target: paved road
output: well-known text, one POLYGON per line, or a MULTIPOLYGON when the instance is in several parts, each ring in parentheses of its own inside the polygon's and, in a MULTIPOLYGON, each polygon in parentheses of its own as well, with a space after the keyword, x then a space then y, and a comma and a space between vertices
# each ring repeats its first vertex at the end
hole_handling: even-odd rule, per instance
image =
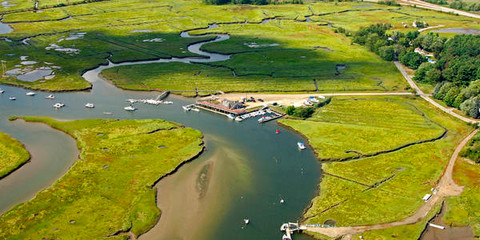
POLYGON ((480 15, 464 11, 454 9, 426 2, 418 0, 398 0, 397 2, 402 5, 413 6, 415 5, 416 7, 428 9, 438 11, 456 14, 469 17, 480 19, 480 15))
POLYGON ((437 193, 432 196, 425 204, 412 215, 404 219, 394 222, 374 225, 366 226, 342 227, 325 228, 315 227, 307 227, 307 231, 317 232, 326 235, 330 237, 337 238, 342 236, 346 239, 351 239, 352 236, 366 231, 383 229, 398 226, 416 223, 426 217, 436 204, 440 202, 444 198, 450 196, 455 196, 460 195, 464 188, 459 186, 452 180, 453 168, 460 152, 468 142, 480 130, 475 130, 460 143, 455 150, 450 159, 444 173, 437 186, 437 193))
POLYGON ((454 112, 454 108, 448 108, 443 106, 432 99, 420 89, 412 79, 410 75, 406 72, 404 67, 402 64, 398 62, 394 62, 396 66, 410 85, 417 93, 418 95, 438 108, 443 111, 465 122, 472 123, 477 123, 480 121, 474 119, 465 117, 458 114, 454 112))

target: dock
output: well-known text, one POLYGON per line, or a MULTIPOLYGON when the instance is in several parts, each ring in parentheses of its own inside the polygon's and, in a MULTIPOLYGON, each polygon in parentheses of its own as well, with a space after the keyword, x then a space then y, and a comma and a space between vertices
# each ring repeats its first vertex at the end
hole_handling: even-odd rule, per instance
POLYGON ((307 229, 306 225, 301 225, 298 223, 289 222, 282 224, 282 225, 280 229, 281 231, 285 232, 285 233, 282 238, 282 240, 292 240, 292 236, 294 232, 298 231, 302 231, 307 229))
POLYGON ((244 109, 230 109, 226 107, 222 106, 218 104, 214 104, 207 101, 197 101, 196 104, 196 106, 201 108, 207 110, 218 113, 226 115, 233 114, 234 116, 238 116, 246 113, 246 110, 244 109))

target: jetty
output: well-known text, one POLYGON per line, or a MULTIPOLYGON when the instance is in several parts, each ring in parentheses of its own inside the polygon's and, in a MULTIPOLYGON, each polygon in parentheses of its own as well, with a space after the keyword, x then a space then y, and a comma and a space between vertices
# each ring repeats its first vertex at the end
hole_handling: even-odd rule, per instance
POLYGON ((292 236, 294 232, 298 231, 302 231, 307 229, 307 226, 305 225, 300 225, 297 221, 296 223, 290 222, 289 222, 281 225, 280 230, 284 232, 286 232, 285 233, 282 238, 282 240, 292 240, 292 236))

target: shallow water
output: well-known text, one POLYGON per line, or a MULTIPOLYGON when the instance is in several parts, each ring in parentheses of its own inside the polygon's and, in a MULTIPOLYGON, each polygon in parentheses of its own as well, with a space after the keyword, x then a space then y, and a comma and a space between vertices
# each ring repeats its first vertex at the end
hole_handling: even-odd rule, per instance
POLYGON ((443 29, 434 30, 431 32, 440 33, 452 33, 465 34, 476 35, 480 35, 480 31, 479 29, 465 28, 445 28, 443 29))
MULTIPOLYGON (((198 112, 184 112, 181 107, 195 100, 172 96, 168 98, 175 104, 159 106, 136 104, 139 110, 127 113, 123 108, 128 105, 125 100, 131 98, 136 99, 155 98, 159 93, 123 91, 99 78, 98 73, 107 68, 115 66, 111 63, 85 73, 83 77, 94 84, 92 92, 70 93, 57 93, 54 101, 44 98, 50 93, 39 93, 34 97, 25 96, 26 90, 8 86, 0 86, 7 91, 0 96, 0 130, 11 134, 27 145, 27 149, 46 149, 46 153, 35 158, 20 169, 29 174, 13 174, 0 182, 8 181, 13 182, 0 189, 0 196, 14 194, 16 198, 8 199, 1 198, 0 211, 5 211, 13 205, 28 200, 35 193, 49 185, 61 176, 72 163, 77 153, 72 147, 71 138, 62 133, 46 128, 45 133, 33 132, 39 125, 19 122, 8 122, 7 117, 13 115, 30 115, 49 116, 60 119, 112 118, 129 119, 144 119, 157 118, 175 121, 200 130, 205 135, 206 151, 201 157, 181 167, 179 171, 158 183, 158 204, 165 213, 154 229, 145 235, 142 239, 281 239, 280 225, 284 222, 299 220, 303 210, 315 195, 320 176, 321 168, 310 149, 299 151, 295 142, 304 141, 299 135, 280 127, 274 122, 260 124, 254 119, 237 122, 229 120, 224 116, 204 111, 198 112), (56 101, 66 104, 65 108, 55 110, 52 106, 56 101), (95 104, 95 109, 85 109, 84 104, 90 102, 95 104), (247 227, 242 228, 244 218, 249 218, 251 222, 247 227), (8 96, 16 96, 18 101, 9 101, 8 96), (281 134, 275 134, 275 129, 281 129, 281 134), (103 112, 112 112, 114 115, 104 115, 103 112), (284 199, 285 203, 280 205, 280 199, 284 199), (51 159, 52 155, 62 160, 51 159), (15 180, 8 179, 15 176, 15 180)), ((191 58, 124 63, 119 65, 129 65, 146 63, 175 61, 188 62, 194 61, 203 62, 227 60, 229 55, 204 53, 199 49, 203 43, 189 46, 189 51, 210 57, 208 58, 191 58)), ((220 35, 215 41, 228 40, 228 35, 220 35)), ((296 235, 294 239, 310 239, 306 236, 296 235)), ((188 37, 188 33, 182 33, 183 37, 188 37)))
POLYGON ((12 32, 14 30, 7 24, 5 24, 0 22, 0 34, 3 34, 12 32))

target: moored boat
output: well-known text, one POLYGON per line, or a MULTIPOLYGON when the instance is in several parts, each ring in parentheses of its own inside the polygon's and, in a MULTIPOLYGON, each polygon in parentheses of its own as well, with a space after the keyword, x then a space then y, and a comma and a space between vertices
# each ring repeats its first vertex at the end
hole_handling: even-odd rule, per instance
POLYGON ((16 100, 16 97, 12 96, 8 98, 10 99, 9 100, 13 101, 16 100))
POLYGON ((27 91, 26 96, 34 96, 37 94, 34 92, 28 92, 27 91))
POLYGON ((244 119, 240 117, 236 117, 235 120, 235 121, 239 121, 238 122, 245 120, 244 119))
POLYGON ((134 107, 130 105, 131 106, 124 107, 124 110, 129 111, 134 111, 138 109, 134 107))
POLYGON ((55 96, 52 94, 49 95, 44 98, 49 99, 55 99, 55 96))
POLYGON ((299 142, 297 144, 300 150, 302 150, 306 148, 304 144, 305 143, 299 142))
POLYGON ((182 106, 182 107, 185 111, 189 111, 192 109, 188 106, 182 106))
POLYGON ((0 94, 3 94, 5 91, 4 90, 0 88, 0 94))
POLYGON ((66 105, 62 103, 55 103, 53 106, 53 107, 58 109, 63 107, 66 105))
POLYGON ((245 226, 246 225, 248 225, 250 221, 249 219, 244 219, 245 226))
POLYGON ((93 103, 88 103, 84 105, 86 106, 84 107, 89 108, 94 108, 95 107, 93 103))

